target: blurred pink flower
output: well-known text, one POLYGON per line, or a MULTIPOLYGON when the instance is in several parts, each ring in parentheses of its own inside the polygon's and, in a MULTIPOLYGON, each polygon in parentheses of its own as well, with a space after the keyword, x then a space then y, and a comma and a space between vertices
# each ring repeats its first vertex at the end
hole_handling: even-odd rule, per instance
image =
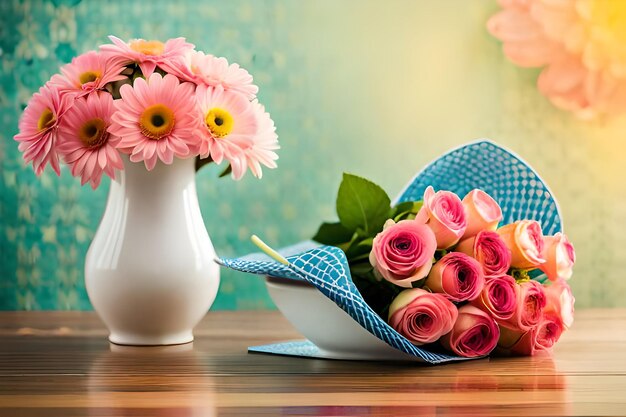
POLYGON ((503 48, 507 57, 516 64, 525 67, 543 67, 538 80, 538 88, 555 106, 573 112, 580 118, 589 119, 605 114, 615 114, 626 110, 626 2, 622 0, 498 0, 503 9, 490 18, 487 25, 489 32, 504 43, 503 48))
POLYGON ((23 113, 19 123, 19 132, 13 139, 19 142, 18 148, 23 154, 23 158, 27 163, 32 162, 36 175, 41 175, 45 167, 49 163, 57 174, 60 174, 58 155, 55 148, 57 140, 58 128, 61 119, 64 114, 71 106, 74 99, 74 94, 61 94, 57 87, 48 83, 40 88, 39 92, 34 94, 23 113))
POLYGON ((77 96, 82 96, 96 90, 104 89, 105 85, 111 82, 117 81, 127 78, 120 73, 126 68, 122 65, 108 61, 103 55, 94 51, 90 51, 72 59, 71 63, 66 65, 61 68, 61 74, 57 74, 51 78, 51 84, 58 86, 59 90, 63 92, 71 91, 77 93, 77 96))
POLYGON ((172 164, 174 156, 184 158, 191 156, 197 149, 194 133, 197 125, 197 112, 196 103, 193 97, 193 83, 182 83, 173 75, 162 76, 154 72, 147 81, 142 78, 137 78, 132 86, 127 84, 120 88, 121 100, 115 100, 116 110, 112 117, 112 124, 107 131, 121 138, 116 147, 126 153, 130 153, 130 161, 135 162, 144 161, 146 168, 152 171, 158 159, 167 164, 172 164))
POLYGON ((134 39, 127 43, 120 39, 114 36, 108 36, 113 44, 107 44, 100 46, 100 50, 103 55, 117 65, 127 65, 131 63, 137 63, 144 77, 149 78, 155 70, 157 66, 168 73, 175 67, 177 62, 182 62, 186 54, 194 49, 194 45, 186 42, 185 38, 180 37, 168 40, 164 43, 154 40, 134 39))
POLYGON ((185 55, 184 65, 178 65, 172 68, 170 72, 182 80, 192 82, 198 85, 202 85, 214 87, 220 86, 226 91, 231 91, 243 94, 249 100, 254 99, 258 91, 258 87, 252 83, 254 78, 248 72, 235 63, 229 65, 225 58, 205 54, 199 51, 191 51, 185 55))
POLYGON ((103 92, 95 92, 85 97, 78 98, 72 107, 65 115, 59 129, 59 143, 57 149, 65 161, 71 168, 72 175, 81 177, 81 186, 88 182, 94 190, 100 183, 104 171, 110 178, 115 178, 115 169, 123 170, 123 164, 115 143, 120 139, 107 132, 114 109, 113 99, 110 94, 103 92))

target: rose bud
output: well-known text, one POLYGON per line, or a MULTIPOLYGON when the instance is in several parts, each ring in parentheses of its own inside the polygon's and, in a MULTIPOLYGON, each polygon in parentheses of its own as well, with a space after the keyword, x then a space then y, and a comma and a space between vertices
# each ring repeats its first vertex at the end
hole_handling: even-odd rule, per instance
POLYGON ((434 264, 426 280, 425 285, 434 292, 441 293, 447 298, 454 302, 458 302, 472 300, 478 297, 484 286, 484 276, 481 265, 473 258, 463 253, 457 252, 450 252, 434 264))
POLYGON ((494 319, 499 323, 504 322, 512 318, 513 314, 517 311, 517 304, 518 300, 517 295, 518 287, 514 278, 508 275, 504 275, 499 277, 489 277, 485 279, 485 284, 481 292, 479 297, 472 302, 473 305, 485 311, 489 312, 494 319))
POLYGON ((471 305, 465 305, 458 309, 458 317, 451 332, 445 335, 441 339, 441 343, 446 349, 451 351, 460 356, 467 357, 474 357, 487 355, 495 348, 499 339, 500 333, 497 323, 491 318, 489 314, 471 305))
POLYGON ((517 298, 517 309, 511 318, 500 323, 502 325, 514 330, 525 332, 538 325, 542 319, 544 310, 546 306, 547 301, 543 286, 537 281, 529 280, 518 285, 517 298))
POLYGON ((553 236, 544 236, 544 248, 541 256, 547 261, 539 267, 547 276, 550 280, 554 281, 558 279, 569 279, 572 274, 575 261, 575 253, 574 248, 565 235, 561 233, 557 233, 553 236))
POLYGON ((487 193, 479 189, 474 189, 463 198, 462 202, 465 209, 467 220, 467 227, 462 238, 463 239, 473 236, 482 230, 496 230, 498 224, 503 218, 501 209, 497 202, 487 193))
POLYGON ((455 250, 470 255, 482 265, 484 273, 486 277, 499 276, 506 274, 511 265, 511 253, 498 233, 493 231, 481 231, 475 236, 462 240, 455 248, 455 250))
POLYGON ((439 191, 435 193, 433 187, 429 186, 425 190, 423 198, 423 205, 417 215, 415 221, 426 224, 434 231, 436 237, 438 249, 446 249, 457 243, 466 230, 467 224, 465 212, 463 205, 459 197, 455 194, 449 191, 439 191))
POLYGON ((560 317, 565 327, 568 328, 573 324, 574 318, 574 307, 575 299, 568 284, 563 280, 559 280, 544 287, 544 291, 547 301, 544 312, 554 312, 560 317))
POLYGON ((378 233, 374 239, 369 258, 378 278, 383 278, 396 285, 410 289, 412 283, 427 276, 431 268, 436 245, 435 235, 429 227, 411 220, 406 220, 396 223, 392 220, 388 220, 382 232, 378 233))
POLYGON ((511 252, 511 266, 515 268, 526 269, 535 268, 546 262, 542 255, 544 246, 541 228, 538 222, 530 220, 522 220, 502 227, 497 230, 497 231, 511 252))
POLYGON ((443 335, 450 332, 458 316, 458 312, 454 304, 441 295, 417 288, 403 290, 393 301, 389 308, 389 324, 397 331, 415 345, 420 345, 435 342, 443 335))

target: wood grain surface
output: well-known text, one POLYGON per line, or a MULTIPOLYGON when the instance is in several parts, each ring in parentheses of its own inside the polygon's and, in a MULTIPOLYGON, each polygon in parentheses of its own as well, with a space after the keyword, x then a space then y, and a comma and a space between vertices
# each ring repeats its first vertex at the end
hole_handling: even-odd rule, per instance
POLYGON ((196 341, 190 344, 168 347, 125 347, 108 344, 106 330, 94 313, 68 312, 0 312, 0 416, 156 416, 390 416, 439 415, 443 416, 562 415, 626 415, 626 310, 589 310, 577 312, 575 325, 562 339, 553 354, 529 358, 488 359, 433 367, 406 363, 360 362, 305 359, 246 353, 247 346, 297 338, 301 337, 277 311, 210 312, 195 331, 196 341))

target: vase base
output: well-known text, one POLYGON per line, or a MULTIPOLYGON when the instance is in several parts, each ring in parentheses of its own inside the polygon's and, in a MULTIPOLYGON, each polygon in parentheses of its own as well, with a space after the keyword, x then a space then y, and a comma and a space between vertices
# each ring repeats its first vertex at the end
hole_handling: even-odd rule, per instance
POLYGON ((152 346, 175 345, 185 344, 193 342, 194 338, 193 334, 190 332, 183 332, 181 333, 162 335, 149 335, 151 336, 133 334, 111 333, 109 336, 109 341, 114 344, 128 346, 152 346))

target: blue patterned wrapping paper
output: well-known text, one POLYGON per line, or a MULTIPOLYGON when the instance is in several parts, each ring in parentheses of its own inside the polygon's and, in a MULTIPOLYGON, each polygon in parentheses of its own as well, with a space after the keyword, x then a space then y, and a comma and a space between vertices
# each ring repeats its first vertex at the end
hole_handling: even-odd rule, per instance
MULTIPOLYGON (((562 221, 557 203, 548 187, 530 166, 511 152, 490 141, 482 140, 452 150, 431 163, 413 178, 394 203, 422 199, 425 188, 431 185, 437 190, 451 190, 462 197, 473 188, 479 188, 487 192, 500 204, 503 214, 502 225, 525 219, 537 220, 541 223, 544 234, 551 235, 562 230, 562 221)), ((418 361, 436 364, 468 359, 450 355, 434 352, 415 346, 392 328, 369 307, 352 281, 345 253, 338 248, 330 246, 320 246, 286 257, 290 265, 285 265, 267 258, 252 256, 234 259, 222 259, 218 262, 226 267, 245 272, 306 281, 312 284, 322 293, 348 314, 360 325, 385 343, 413 357, 418 361)), ((289 342, 281 344, 251 347, 250 351, 296 356, 323 357, 310 342, 289 342)), ((297 245, 298 248, 306 248, 308 244, 304 242, 297 245)))

